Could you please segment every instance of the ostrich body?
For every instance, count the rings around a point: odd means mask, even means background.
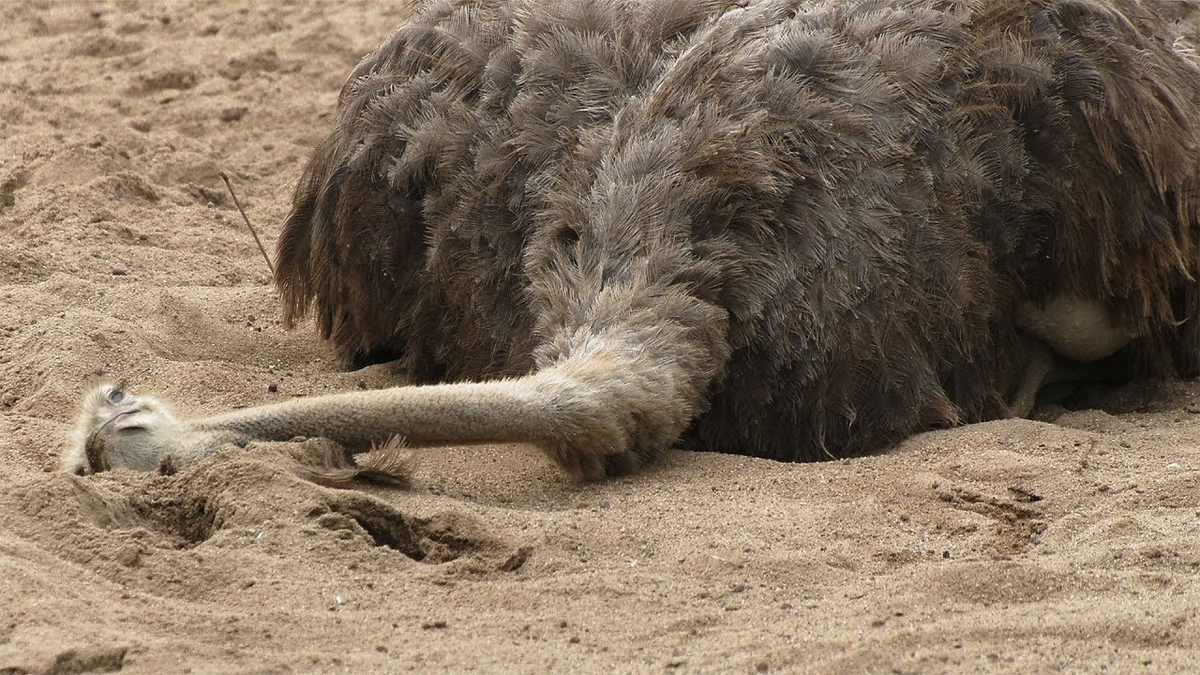
[[[102,386],[90,395],[67,467],[81,471],[187,462],[224,443],[321,435],[356,448],[399,434],[413,444],[503,441],[534,442],[569,473],[586,479],[631,469],[671,444],[788,460],[820,459],[882,449],[923,428],[1005,417],[1028,404],[1041,381],[1043,351],[1090,362],[1124,349],[1145,373],[1192,372],[1196,366],[1196,232],[1200,194],[1200,70],[1170,25],[1135,0],[807,0],[557,0],[448,0],[428,3],[353,71],[340,96],[340,119],[305,169],[278,244],[277,280],[289,324],[308,314],[348,365],[399,356],[418,386],[324,396],[180,422],[158,401]]]

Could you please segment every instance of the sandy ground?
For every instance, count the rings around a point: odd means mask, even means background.
[[[115,472],[83,479],[56,470],[81,391],[95,379],[125,377],[136,389],[156,391],[186,411],[201,412],[402,381],[387,365],[343,373],[307,327],[284,332],[265,266],[217,176],[229,172],[270,246],[305,156],[324,132],[344,74],[403,18],[402,3],[208,2],[47,2],[0,2],[0,672],[542,672],[1197,672],[1200,654],[1200,386],[1180,383],[1153,397],[1121,396],[1103,411],[1041,410],[1040,421],[1011,420],[925,434],[879,456],[804,466],[678,451],[642,474],[597,485],[575,486],[530,447],[441,448],[419,452],[413,489],[333,490],[312,485],[270,460],[279,448],[227,451],[171,477]],[[1182,17],[1194,6],[1171,1]]]

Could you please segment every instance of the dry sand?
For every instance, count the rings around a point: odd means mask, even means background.
[[[640,475],[595,485],[575,486],[535,451],[525,447],[452,448],[420,451],[414,488],[346,491],[315,487],[269,461],[277,447],[225,452],[171,477],[115,472],[81,479],[55,470],[82,390],[98,377],[126,377],[135,389],[156,391],[185,411],[204,412],[400,381],[387,365],[343,373],[307,327],[284,332],[265,266],[217,176],[228,171],[270,246],[304,158],[326,129],[344,74],[403,18],[401,3],[207,2],[150,3],[18,2],[0,2],[0,650],[0,673],[333,672],[454,671],[519,672],[1196,672],[1200,665],[1200,386],[1177,384],[1155,397],[1117,396],[1106,411],[1041,410],[1041,421],[1010,420],[924,434],[886,453],[853,460],[800,465],[677,451]],[[1185,17],[1196,3],[1168,2]]]

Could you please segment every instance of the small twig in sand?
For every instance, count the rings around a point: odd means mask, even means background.
[[[224,182],[235,204],[242,216],[256,243],[272,275],[274,274],[273,265],[256,231],[250,222],[244,209],[233,188],[228,176],[223,172],[218,173]]]

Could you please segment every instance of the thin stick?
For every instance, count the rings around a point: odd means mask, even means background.
[[[255,229],[250,222],[244,209],[233,188],[228,176],[223,172],[218,173],[224,182],[236,206],[241,214],[257,245],[272,275],[274,275],[274,269],[271,261]]]

